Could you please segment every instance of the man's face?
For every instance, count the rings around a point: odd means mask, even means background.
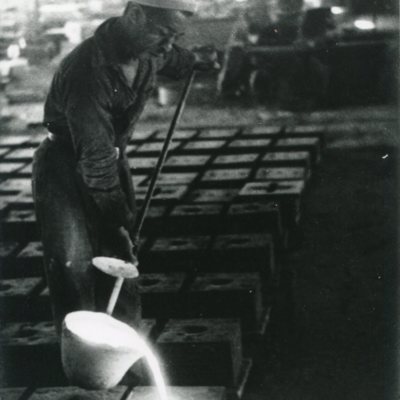
[[[183,12],[173,10],[159,9],[152,10],[146,9],[146,21],[144,25],[144,29],[139,33],[138,44],[141,55],[151,55],[156,56],[170,51],[173,45],[179,37],[184,34],[187,17]]]

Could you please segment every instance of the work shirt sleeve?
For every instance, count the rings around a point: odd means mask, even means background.
[[[180,79],[188,75],[192,69],[195,63],[195,55],[190,51],[186,49],[180,47],[176,45],[173,45],[172,50],[159,57],[158,62],[158,73],[173,79]]]
[[[66,99],[66,116],[71,134],[78,165],[78,172],[81,176],[90,196],[99,210],[106,224],[112,227],[123,226],[130,230],[134,222],[134,217],[127,204],[126,198],[120,184],[117,161],[117,153],[114,146],[115,138],[111,112],[111,103],[112,89],[105,79],[87,76],[85,83],[81,80],[73,83]]]

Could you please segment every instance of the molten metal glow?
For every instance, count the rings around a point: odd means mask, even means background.
[[[148,345],[142,340],[142,344],[145,358],[150,369],[152,373],[155,385],[159,394],[160,400],[168,400],[165,381],[159,364],[158,360]]]
[[[101,313],[83,312],[69,314],[66,320],[67,324],[69,330],[78,336],[94,344],[105,345],[117,348],[124,347],[132,347],[132,331],[129,326],[105,314]]]
[[[131,356],[131,363],[134,364],[140,356],[145,358],[153,376],[154,382],[158,391],[160,400],[168,400],[164,378],[158,361],[150,347],[140,335],[132,328],[126,324],[104,313],[82,311],[69,313],[64,321],[69,331],[80,338],[83,343],[97,353],[105,353],[104,357],[108,357],[112,354],[128,355],[128,364]],[[126,373],[125,369],[120,372]],[[104,365],[109,364],[105,361]]]

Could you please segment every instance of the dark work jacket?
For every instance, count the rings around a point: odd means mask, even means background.
[[[123,153],[129,140],[132,129],[127,129],[135,124],[156,84],[156,75],[161,74],[174,79],[182,78],[189,73],[194,63],[194,56],[190,51],[175,46],[171,51],[164,55],[139,58],[138,69],[133,86],[129,86],[119,66],[115,49],[117,39],[114,34],[118,18],[111,18],[103,23],[91,38],[84,41],[65,57],[54,76],[45,105],[44,123],[50,132],[73,148],[77,163],[77,169],[90,196],[98,207],[107,224],[131,228],[133,216],[127,206],[125,195],[121,187],[118,171],[116,147]]]

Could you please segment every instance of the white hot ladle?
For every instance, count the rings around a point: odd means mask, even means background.
[[[112,317],[104,313],[85,311],[77,311],[68,314],[64,320],[62,330],[61,350],[62,362],[66,375],[72,384],[88,389],[108,389],[118,384],[132,364],[145,355],[145,349],[146,345],[134,329]]]
[[[62,364],[66,375],[72,384],[91,390],[99,390],[110,389],[118,384],[131,366],[141,358],[145,358],[154,378],[160,400],[168,400],[165,382],[157,359],[148,345],[133,328],[105,313],[86,311],[77,311],[68,314],[63,321],[61,347]],[[127,390],[130,394],[131,388]]]

